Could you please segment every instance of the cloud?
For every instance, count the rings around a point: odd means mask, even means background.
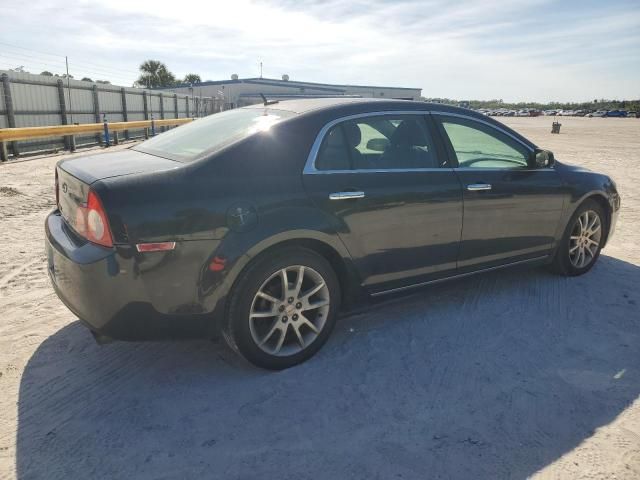
[[[69,56],[73,71],[112,75],[115,84],[134,81],[139,63],[148,57],[163,60],[179,76],[195,71],[204,78],[219,79],[236,72],[242,77],[258,75],[261,60],[267,77],[288,73],[292,79],[325,82],[422,87],[424,96],[459,98],[502,98],[506,100],[585,100],[597,97],[640,98],[640,9],[631,1],[594,2],[534,0],[388,1],[239,0],[220,2],[194,0],[180,4],[175,2],[111,0],[107,3],[31,0],[28,10],[9,0],[2,38],[20,46]],[[19,50],[0,47],[0,66],[20,58]],[[53,57],[24,59],[36,63]]]

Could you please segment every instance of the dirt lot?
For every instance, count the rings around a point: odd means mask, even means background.
[[[256,370],[233,357],[219,343],[197,342],[96,345],[88,332],[58,300],[48,283],[43,252],[43,218],[53,204],[53,165],[61,156],[0,165],[0,478],[292,478],[362,479],[419,478],[530,478],[639,479],[640,467],[640,119],[562,118],[562,134],[550,135],[551,118],[509,118],[504,121],[555,154],[559,160],[594,168],[615,177],[624,202],[616,234],[591,274],[575,279],[558,278],[541,269],[497,272],[423,290],[408,297],[394,299],[368,312],[342,319],[326,347],[311,362],[277,374]]]

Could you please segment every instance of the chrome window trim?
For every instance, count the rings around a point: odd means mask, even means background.
[[[315,162],[324,138],[329,130],[335,125],[346,121],[377,116],[402,115],[409,115],[424,116],[430,113],[426,111],[410,110],[412,111],[397,110],[399,111],[382,111],[361,113],[337,118],[325,124],[316,137],[308,156],[303,172],[303,174],[367,173],[413,172],[438,171],[452,170],[448,167],[440,168],[423,168],[401,169],[361,169],[339,170],[318,170],[315,166]]]
[[[307,171],[305,168],[304,174],[345,174],[368,173],[394,173],[417,172],[450,172],[455,169],[449,167],[444,167],[440,168],[424,168],[402,169],[365,169],[343,170],[321,170]]]
[[[456,167],[451,170],[458,172],[470,172],[468,171],[485,172],[497,171],[502,172],[536,172],[551,171],[555,171],[552,165],[551,167],[537,168],[520,168],[516,167],[512,168],[504,168],[492,167],[488,168],[476,167]]]
[[[397,111],[381,111],[361,113],[337,118],[325,124],[317,135],[309,153],[303,170],[303,174],[333,174],[358,173],[425,172],[458,170],[460,168],[453,168],[448,166],[439,168],[388,169],[320,170],[316,169],[315,162],[324,138],[329,130],[338,123],[363,118],[378,116],[401,115],[414,115],[423,116],[431,114],[457,117],[474,121],[484,124],[506,135],[519,143],[531,152],[535,151],[532,147],[505,130],[484,120],[467,115],[449,112],[422,110],[399,110]],[[493,170],[500,171],[511,170],[513,169],[501,169],[497,168]],[[468,171],[473,169],[467,168],[461,168],[460,170]],[[490,169],[477,168],[477,170],[489,171]],[[540,171],[543,169],[529,169],[532,171]],[[527,171],[524,169],[516,169],[519,171]]]

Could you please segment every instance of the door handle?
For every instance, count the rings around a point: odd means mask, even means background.
[[[470,191],[488,191],[492,189],[492,187],[490,184],[482,183],[478,183],[474,184],[471,184],[467,185],[467,190]]]
[[[340,200],[357,199],[364,198],[366,194],[362,191],[346,191],[342,192],[331,193],[328,198],[331,200]]]

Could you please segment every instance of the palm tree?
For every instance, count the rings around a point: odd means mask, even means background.
[[[139,68],[142,73],[136,83],[147,88],[164,87],[173,86],[176,82],[175,77],[162,62],[155,60],[147,60],[141,64]]]
[[[201,78],[198,74],[190,73],[185,76],[185,77],[183,82],[187,84],[197,84],[202,82]]]

